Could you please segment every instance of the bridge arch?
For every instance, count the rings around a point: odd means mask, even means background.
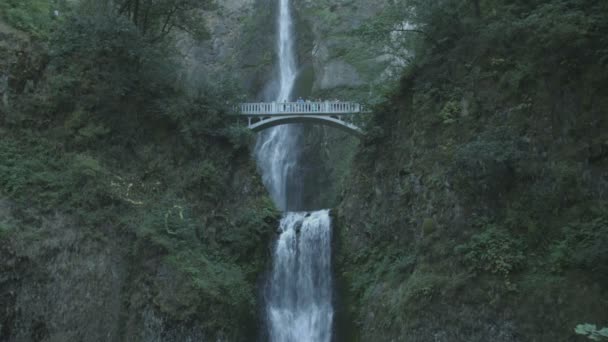
[[[356,115],[369,113],[362,105],[353,102],[329,101],[322,102],[280,102],[258,103],[243,103],[235,107],[236,116],[248,118],[248,127],[254,131],[261,131],[268,128],[281,125],[295,123],[309,123],[325,125],[337,128],[359,137],[363,135],[363,131],[357,126],[351,123],[353,120],[343,120],[346,118],[352,118]]]
[[[317,124],[324,125],[336,128],[358,137],[363,136],[363,132],[359,127],[333,117],[325,116],[305,115],[307,116],[297,115],[292,115],[288,116],[277,116],[264,118],[257,122],[252,122],[249,127],[252,131],[257,132],[273,127],[286,124],[300,123],[309,124]]]

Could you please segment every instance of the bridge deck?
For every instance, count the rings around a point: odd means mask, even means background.
[[[265,103],[246,103],[241,104],[237,107],[241,115],[250,116],[270,116],[293,115],[328,115],[326,116],[364,113],[361,104],[350,102],[327,102],[285,102],[281,103],[277,102]]]

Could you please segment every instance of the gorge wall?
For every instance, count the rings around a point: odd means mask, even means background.
[[[300,67],[296,92],[305,97],[325,96],[329,98],[342,95],[346,98],[354,94],[358,97],[366,97],[373,89],[372,85],[384,80],[390,72],[390,67],[397,57],[391,54],[389,49],[380,43],[366,41],[353,32],[385,9],[391,2],[383,0],[372,3],[360,0],[350,1],[324,0],[320,1],[295,1],[294,6],[297,57]],[[276,71],[275,39],[276,35],[275,0],[233,0],[219,3],[219,9],[206,13],[211,39],[200,43],[185,38],[181,45],[187,55],[189,74],[204,74],[230,71],[241,80],[253,99],[264,99],[265,87],[277,87],[271,82]]]
[[[406,53],[352,32],[389,11],[392,1],[346,0],[296,1],[297,46],[300,71],[295,92],[304,97],[355,100],[376,105],[366,138],[360,142],[327,128],[305,127],[306,143],[302,151],[311,187],[303,195],[311,208],[338,206],[333,212],[337,284],[337,335],[344,341],[574,341],[573,327],[581,323],[607,324],[608,208],[606,88],[605,4],[598,2],[546,1],[550,6],[519,2],[483,1],[481,20],[467,7],[450,8],[427,26],[431,37],[406,69],[397,88],[383,101],[382,84],[389,83]],[[85,82],[50,61],[54,48],[0,21],[0,308],[0,341],[250,341],[258,332],[258,284],[267,269],[278,216],[262,185],[248,149],[252,137],[229,133],[217,121],[218,105],[204,101],[222,94],[202,91],[203,97],[175,103],[178,94],[152,92],[123,99],[123,95],[71,106],[73,97],[98,98],[94,85],[106,80],[96,74]],[[211,39],[197,43],[186,35],[179,36],[181,79],[196,85],[201,79],[212,79],[218,85],[233,78],[248,92],[246,100],[267,100],[276,74],[274,0],[230,0],[205,13]],[[84,74],[108,64],[108,56],[102,53],[77,72]],[[54,90],[76,82],[77,90],[66,95]],[[132,110],[140,96],[153,105]],[[114,90],[117,78],[101,91]],[[588,34],[572,29],[585,26]],[[107,110],[105,102],[119,103]]]
[[[372,3],[365,1],[295,1],[294,12],[297,57],[299,68],[294,94],[309,99],[337,99],[366,102],[379,96],[374,86],[387,79],[397,58],[380,42],[372,44],[353,32],[383,10],[391,2],[379,1]],[[258,0],[254,1],[233,1],[220,3],[218,10],[207,13],[210,25],[211,39],[201,44],[185,39],[180,46],[188,53],[188,74],[194,75],[217,74],[234,74],[248,93],[247,101],[271,100],[270,95],[276,91],[277,84],[273,81],[278,71],[275,50],[276,21],[273,16],[276,10],[276,1]],[[301,129],[304,137],[301,167],[306,168],[304,183],[309,185],[302,190],[307,209],[327,208],[336,204],[344,174],[349,172],[350,162],[358,144],[358,140],[344,133],[325,127],[315,127],[303,125]]]
[[[565,341],[586,340],[574,333],[578,324],[589,323],[605,326],[607,317],[608,284],[606,276],[608,229],[608,147],[606,138],[608,98],[601,90],[608,82],[604,59],[596,59],[593,51],[608,43],[597,36],[582,37],[563,26],[572,8],[577,8],[577,21],[591,32],[604,32],[607,28],[595,14],[606,13],[606,5],[584,7],[573,3],[518,4],[514,15],[510,3],[494,2],[476,15],[472,7],[442,8],[429,17],[425,28],[430,37],[443,37],[443,41],[430,41],[404,73],[399,87],[385,103],[375,108],[374,118],[356,156],[351,177],[346,183],[344,197],[335,214],[338,231],[338,275],[341,279],[347,341]],[[580,37],[576,48],[571,37]]]
[[[269,259],[272,236],[278,224],[278,215],[263,186],[247,146],[249,136],[232,135],[217,123],[201,122],[200,115],[211,107],[221,112],[221,105],[210,103],[218,95],[210,95],[199,101],[209,107],[197,107],[193,100],[178,93],[162,100],[162,105],[143,108],[134,105],[132,94],[125,103],[121,97],[103,96],[88,86],[105,87],[108,78],[99,68],[81,67],[84,62],[77,54],[70,64],[77,71],[61,69],[58,63],[74,56],[57,58],[55,46],[0,21],[0,179],[0,341],[248,341],[258,330],[258,285]],[[82,33],[87,41],[103,41],[85,35],[99,34],[108,38],[107,30],[120,29],[123,36],[133,39],[128,28],[89,22],[89,31]],[[118,75],[124,74],[127,63],[103,60],[109,56],[94,49],[88,52],[86,60],[116,69]],[[179,101],[180,115],[193,115],[185,120],[150,114],[167,111],[172,101]],[[78,95],[73,94],[61,79],[77,83]],[[115,77],[106,90],[126,86]],[[114,48],[112,58],[118,58],[128,45]],[[68,35],[66,39],[81,44],[81,38]],[[117,112],[125,121],[107,119]],[[88,96],[97,104],[85,104]],[[213,122],[210,114],[202,118]]]

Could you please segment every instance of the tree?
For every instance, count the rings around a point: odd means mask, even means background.
[[[211,0],[105,0],[101,1],[97,0],[86,0],[84,7],[97,11],[101,10],[114,12],[118,15],[124,16],[130,20],[143,34],[154,40],[161,39],[176,29],[186,32],[196,39],[202,40],[208,37],[208,33],[205,26],[205,22],[202,16],[203,11],[215,8],[215,3]]]

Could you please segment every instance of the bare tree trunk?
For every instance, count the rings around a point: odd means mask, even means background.
[[[480,0],[471,0],[472,3],[474,7],[475,15],[477,18],[481,18],[481,13]]]
[[[132,17],[133,22],[137,27],[138,25],[139,18],[140,0],[135,0],[135,3],[133,12]]]
[[[149,26],[149,13],[152,6],[152,5],[150,2],[150,0],[146,0],[146,1],[142,26],[142,30],[143,34],[146,34],[148,30]]]
[[[120,7],[120,8],[118,12],[119,14],[123,14],[125,13],[129,14],[132,0],[125,0]]]

